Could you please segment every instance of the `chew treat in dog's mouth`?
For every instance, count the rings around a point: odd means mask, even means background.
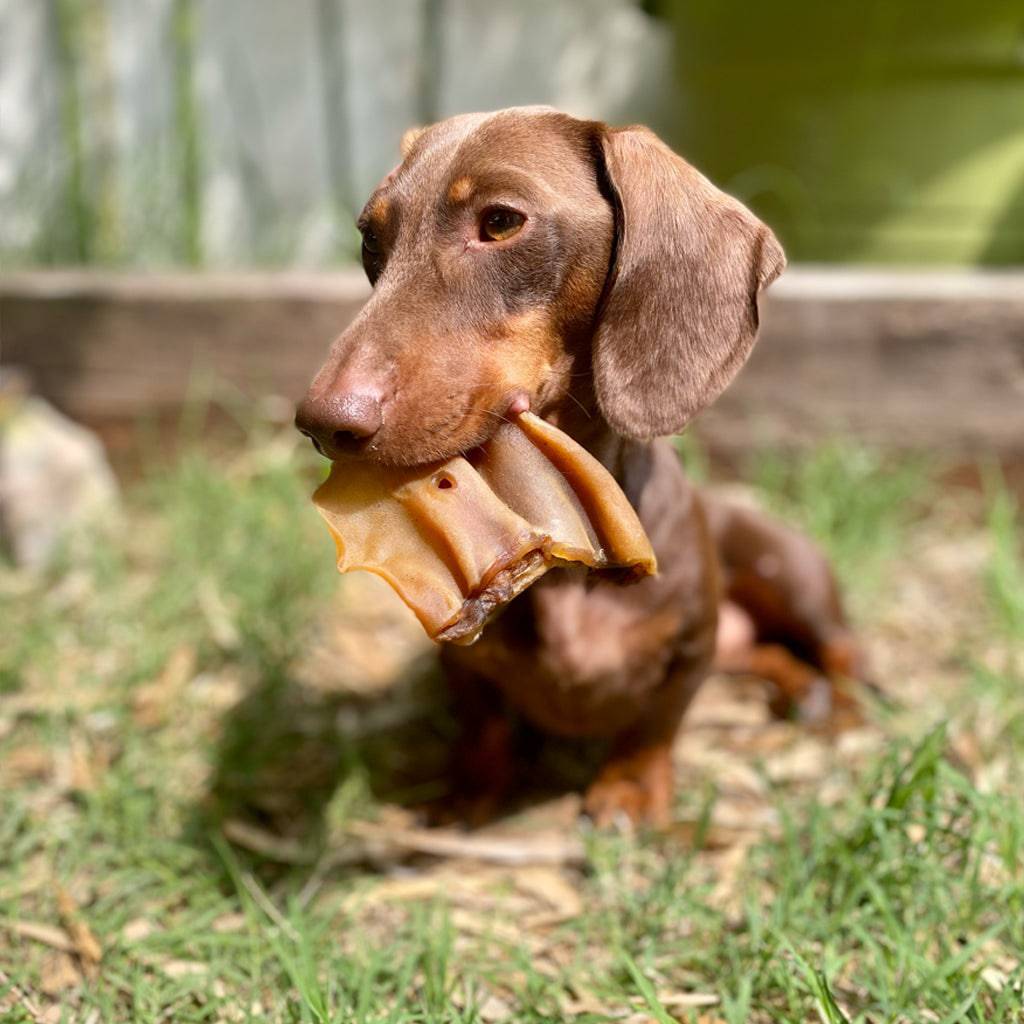
[[[426,467],[390,468],[366,462],[337,462],[313,498],[336,542],[339,571],[366,570],[383,577],[414,612],[432,640],[471,644],[496,612],[554,566],[578,562],[594,570],[618,569],[625,578],[639,578],[656,572],[656,558],[638,516],[611,475],[586,449],[534,414],[524,413],[513,422],[502,424],[491,440],[471,453]]]

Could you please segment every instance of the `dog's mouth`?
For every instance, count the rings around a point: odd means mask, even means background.
[[[412,609],[433,639],[458,643],[472,643],[492,615],[556,564],[579,563],[593,570],[614,570],[628,579],[656,571],[653,551],[634,510],[608,471],[576,442],[535,415],[517,412],[515,422],[502,422],[487,440],[459,456],[424,467],[389,467],[364,461],[333,465],[331,475],[313,497],[336,540],[339,570],[365,569],[383,577]]]

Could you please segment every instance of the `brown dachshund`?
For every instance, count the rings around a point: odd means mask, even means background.
[[[555,570],[514,601],[472,647],[442,650],[466,729],[455,775],[463,794],[491,807],[512,782],[506,702],[543,729],[559,735],[608,738],[610,755],[586,793],[585,810],[600,825],[621,816],[660,825],[670,817],[672,794],[671,746],[684,712],[715,659],[726,670],[764,675],[787,706],[821,716],[832,708],[832,680],[857,671],[856,655],[828,566],[808,541],[758,515],[705,499],[688,483],[672,446],[660,436],[678,432],[722,391],[745,363],[758,329],[758,294],[784,269],[784,253],[770,230],[642,127],[614,128],[542,108],[517,109],[459,116],[405,135],[402,163],[381,182],[359,218],[363,263],[374,293],[353,324],[337,339],[297,413],[296,423],[325,456],[413,464],[448,458],[483,443],[501,420],[530,408],[584,444],[612,472],[639,513],[659,559],[660,575],[631,586],[587,579],[582,570]]]

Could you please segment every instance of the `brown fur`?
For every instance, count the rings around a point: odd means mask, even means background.
[[[737,201],[724,194],[644,128],[628,128],[603,133],[602,140],[605,167],[617,212],[617,247],[613,282],[594,339],[594,374],[602,413],[613,427],[627,436],[648,438],[677,432],[724,389],[747,359],[758,328],[757,294],[780,274],[786,262],[774,235]]]
[[[748,356],[757,331],[757,295],[785,265],[781,249],[771,232],[737,201],[720,192],[645,128],[614,129],[543,108],[519,108],[491,114],[463,115],[405,136],[402,164],[384,179],[363,211],[364,263],[375,292],[355,322],[338,338],[299,411],[296,422],[330,457],[348,454],[392,464],[424,463],[462,453],[485,440],[508,411],[527,405],[583,443],[611,470],[640,515],[659,559],[660,575],[627,588],[571,570],[553,571],[509,606],[475,646],[442,651],[467,722],[457,782],[488,809],[511,782],[505,728],[498,724],[504,701],[553,734],[608,737],[612,753],[587,794],[586,809],[601,823],[623,814],[634,820],[663,823],[671,809],[671,745],[684,711],[715,658],[719,601],[726,595],[748,626],[742,644],[718,644],[724,668],[768,673],[782,698],[799,707],[806,696],[819,708],[821,674],[854,663],[836,650],[853,650],[827,566],[805,541],[757,516],[744,520],[713,504],[710,519],[667,442],[649,438],[678,430],[721,392]],[[520,232],[497,243],[482,236],[481,221],[497,205],[526,217]],[[769,579],[763,575],[766,550],[779,563]],[[765,645],[792,657],[753,655]]]

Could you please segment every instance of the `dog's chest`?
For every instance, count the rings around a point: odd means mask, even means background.
[[[610,583],[586,581],[581,571],[556,570],[510,606],[472,647],[448,650],[447,658],[499,687],[511,704],[541,727],[558,734],[574,736],[613,735],[642,710],[646,693],[663,683],[684,618],[679,601],[658,601],[656,580],[624,588]]]
[[[490,682],[504,693],[510,704],[547,731],[568,736],[615,735],[642,716],[650,705],[649,694],[664,683],[671,667],[705,664],[713,651],[717,598],[713,555],[699,508],[670,447],[658,444],[638,463],[638,480],[626,486],[657,554],[660,573],[633,585],[623,585],[588,577],[582,568],[554,569],[508,606],[472,647],[446,649],[445,660]]]

